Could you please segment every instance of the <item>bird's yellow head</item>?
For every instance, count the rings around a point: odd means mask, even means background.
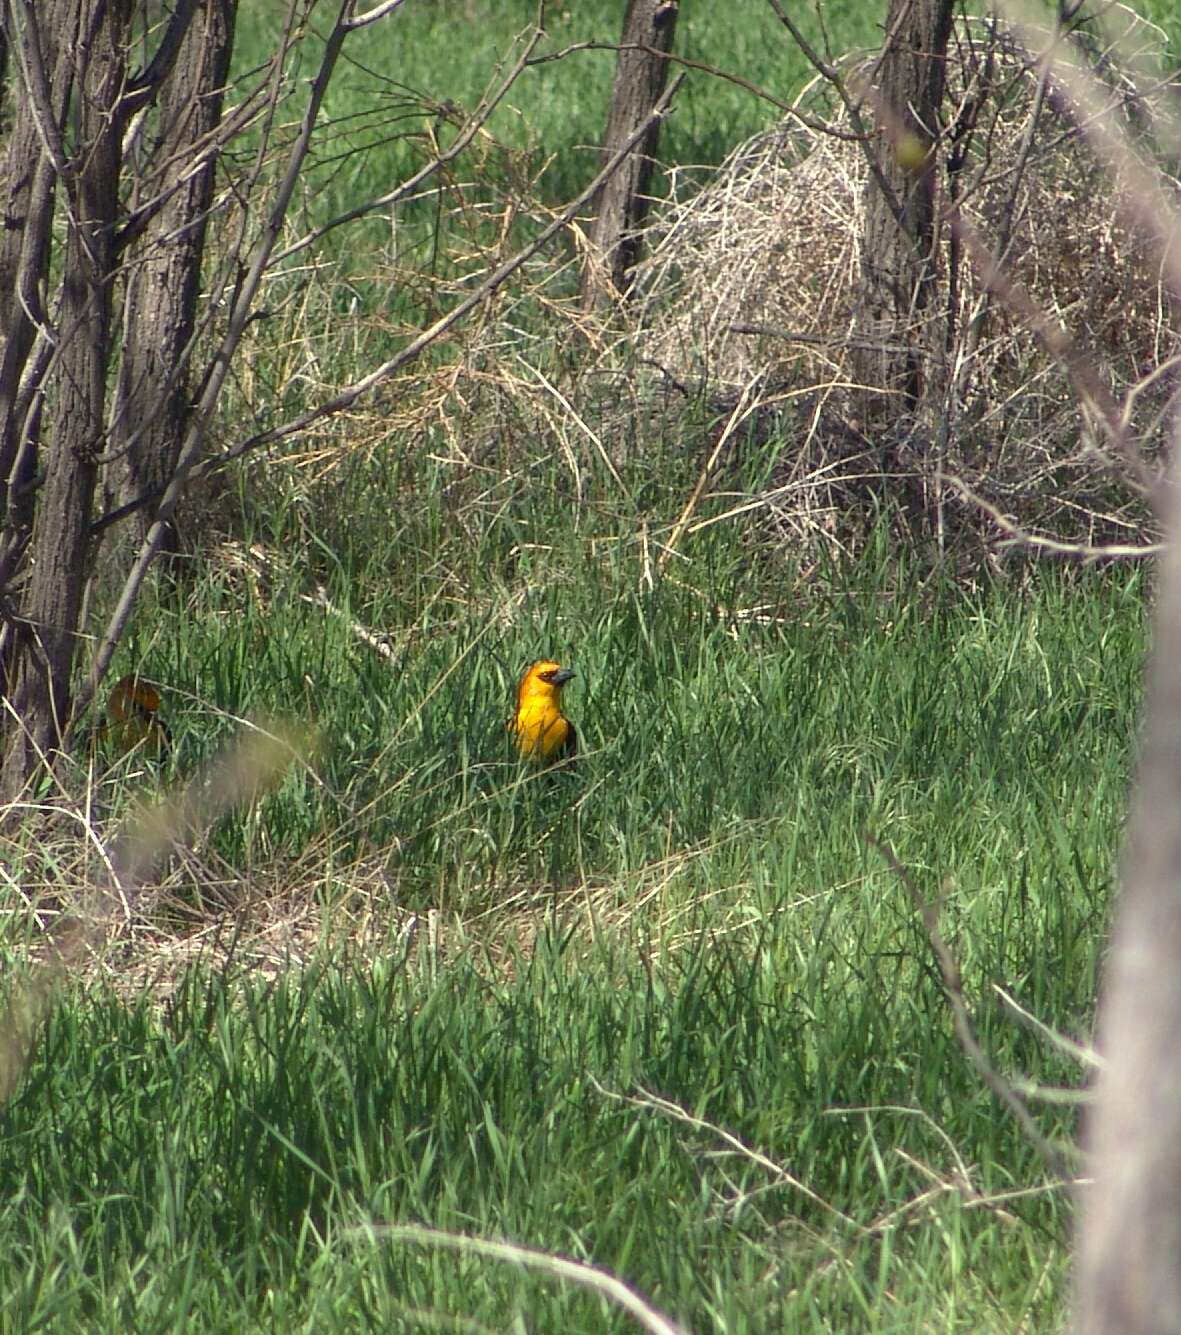
[[[518,708],[533,699],[550,699],[560,704],[562,691],[565,686],[575,675],[574,671],[568,668],[564,668],[554,660],[542,659],[532,664],[525,672],[518,687]]]
[[[516,712],[508,725],[516,734],[518,753],[525,758],[548,761],[572,756],[576,748],[575,726],[564,716],[561,706],[562,691],[576,673],[554,660],[543,659],[535,662],[526,670],[518,686]]]

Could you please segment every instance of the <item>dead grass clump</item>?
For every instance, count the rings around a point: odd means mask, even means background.
[[[853,146],[788,121],[754,138],[734,151],[704,186],[693,173],[672,170],[669,201],[656,209],[649,235],[650,252],[637,274],[634,308],[639,351],[680,381],[698,381],[733,390],[772,370],[774,378],[836,386],[857,277],[858,227],[865,166]],[[754,337],[735,329],[744,324],[778,332]]]
[[[860,437],[852,354],[858,321],[861,238],[868,176],[864,148],[828,85],[816,84],[799,101],[808,121],[793,118],[739,147],[703,187],[683,175],[653,220],[648,257],[638,277],[635,310],[639,353],[677,379],[730,392],[762,375],[766,384],[803,394],[793,457],[784,459],[777,509],[797,516],[794,529],[817,528],[817,505],[854,507],[867,493],[918,495],[932,520],[996,534],[996,511],[1021,528],[1083,542],[1141,541],[1152,520],[1126,460],[1118,458],[1063,367],[1018,314],[985,288],[950,220],[956,213],[1048,317],[1068,332],[1125,410],[1141,463],[1155,467],[1164,449],[1176,387],[1169,365],[1180,349],[1156,243],[1129,223],[1125,181],[1099,164],[1089,147],[1087,128],[1058,84],[991,23],[969,19],[955,33],[939,167],[938,293],[922,327],[909,331],[929,363],[927,398],[914,411],[902,407],[888,434]],[[1126,35],[1119,49],[1091,53],[1108,92],[1104,112],[1147,159],[1150,127],[1175,124],[1177,81],[1147,79]],[[1137,18],[1129,28],[1132,40],[1159,46],[1156,30]],[[1153,169],[1172,195],[1178,187],[1158,163]],[[952,134],[970,112],[976,118],[968,132]]]

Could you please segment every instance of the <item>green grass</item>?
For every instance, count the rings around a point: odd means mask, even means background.
[[[510,979],[455,962],[436,980],[393,959],[229,988],[193,972],[163,1018],[91,990],[62,1003],[23,1090],[6,1112],[0,1230],[9,1269],[2,1318],[6,1328],[351,1328],[376,1321],[418,1330],[412,1311],[543,1329],[628,1329],[589,1300],[506,1267],[374,1238],[368,1226],[403,1220],[528,1243],[612,1268],[696,1330],[1008,1328],[1015,1314],[1043,1330],[1060,1299],[1068,1214],[1061,1195],[1007,1202],[1008,1222],[941,1192],[925,1207],[916,1199],[954,1170],[950,1136],[985,1196],[1040,1182],[1033,1154],[980,1088],[948,1036],[934,982],[901,963],[898,939],[911,937],[896,911],[850,912],[830,896],[825,907],[764,920],[745,939],[711,940],[707,934],[647,964],[619,947],[585,951],[544,940]],[[756,1145],[810,1192],[731,1152],[710,1129],[692,1129],[610,1097],[649,1089]],[[993,1033],[1003,1060],[1038,1066],[1032,1044]]]
[[[692,515],[721,521],[671,538],[718,424],[701,405],[660,419],[638,393],[631,413],[579,382],[579,407],[613,464],[545,400],[496,380],[515,350],[564,386],[561,344],[541,322],[505,321],[507,353],[477,352],[442,413],[400,435],[409,383],[261,470],[246,468],[201,524],[193,570],[145,594],[110,678],[135,669],[160,682],[177,749],[160,783],[197,774],[249,718],[310,723],[319,741],[272,793],[209,830],[100,972],[66,982],[18,1090],[0,1113],[0,1330],[632,1330],[596,1297],[512,1265],[383,1234],[382,1225],[412,1223],[549,1250],[614,1271],[695,1332],[1059,1329],[1067,1298],[1071,1206],[954,1042],[938,975],[912,905],[866,835],[891,845],[940,912],[985,1046],[1000,1071],[1050,1087],[1080,1085],[1079,1068],[1000,1009],[994,984],[1059,1031],[1085,1038],[1091,1022],[1146,654],[1146,580],[1140,572],[1012,564],[1009,580],[957,578],[965,562],[899,553],[888,505],[877,527],[841,516],[850,557],[794,553],[756,511],[719,518],[769,485],[796,442],[792,421],[729,452]],[[344,143],[396,134],[390,76],[470,106],[488,66],[531,8],[417,4],[368,35],[359,65],[329,106]],[[353,317],[390,296],[326,273],[307,277],[306,309],[262,323],[217,425],[225,440],[362,372],[391,333]],[[519,154],[497,167],[532,175],[552,152],[540,191],[551,202],[574,193],[592,164],[613,57],[587,52],[528,72],[493,128]],[[578,669],[566,699],[584,748],[575,771],[538,775],[513,760],[504,725],[518,672],[543,653]],[[743,20],[685,11],[679,48],[790,95],[805,75],[762,5],[743,6]],[[693,75],[664,141],[672,160],[714,162],[767,113],[728,87]],[[421,148],[403,140],[324,168],[301,205],[306,223],[394,180]],[[47,910],[78,873],[74,844],[29,836],[3,870],[22,895],[48,882]],[[259,924],[281,922],[288,902],[310,910],[325,932],[308,968],[260,968]],[[155,783],[130,761],[104,779],[90,809],[105,832]],[[549,43],[615,36],[618,6],[553,8]],[[171,985],[141,996],[126,978],[152,936]],[[1040,1126],[1055,1143],[1075,1138],[1075,1104],[1034,1102]],[[875,39],[865,8],[832,23],[836,50]],[[246,6],[241,62],[259,59],[269,8]],[[217,935],[193,966],[168,966],[193,931]],[[15,897],[4,949],[15,959],[31,915]],[[421,915],[415,949],[401,939],[409,913]],[[431,912],[443,927],[439,952],[427,948]],[[683,1110],[637,1105],[647,1090]],[[4,984],[20,1006],[20,969]]]
[[[348,464],[320,487],[292,474],[287,503],[255,501],[249,540],[270,554],[276,576],[258,599],[240,576],[205,574],[186,599],[144,608],[130,660],[164,682],[181,772],[199,765],[239,716],[261,711],[316,721],[322,750],[257,809],[225,820],[210,845],[241,878],[228,900],[297,890],[331,910],[387,915],[394,933],[407,910],[444,909],[446,955],[406,958],[396,936],[375,957],[326,940],[318,965],[264,981],[247,964],[190,969],[164,1010],[93,985],[64,994],[6,1120],[0,1163],[0,1250],[10,1261],[0,1325],[9,1328],[445,1329],[450,1318],[494,1329],[629,1330],[600,1300],[502,1263],[381,1236],[379,1225],[409,1222],[551,1250],[615,1271],[695,1331],[1053,1329],[1064,1309],[1070,1205],[956,1047],[928,946],[904,892],[863,835],[887,839],[942,911],[987,1048],[1000,1069],[1052,1086],[1080,1083],[1079,1070],[998,1010],[994,982],[1049,1024],[1077,1036],[1089,1027],[1138,698],[1145,631],[1142,578],[1124,571],[1031,570],[1023,583],[969,589],[869,538],[860,561],[802,573],[773,553],[749,516],[687,537],[667,576],[647,588],[634,503],[657,538],[680,509],[694,460],[634,463],[618,484],[589,468],[579,499],[564,493],[563,459],[539,444],[534,466],[501,476],[514,504],[486,503],[490,471],[458,480],[436,465]],[[566,696],[587,753],[571,774],[524,776],[508,754],[502,722],[518,668],[544,650],[574,662],[581,674]],[[758,1150],[801,1186],[733,1151],[719,1134],[610,1097],[651,1091]],[[345,620],[301,599],[315,577],[344,611],[387,634],[392,663],[355,638]],[[765,466],[757,451],[700,512],[718,511]],[[1050,1105],[1037,1110],[1047,1136],[1072,1139],[1075,1113]],[[377,861],[386,888],[351,888],[352,868]],[[983,1203],[952,1190],[958,1155]]]
[[[530,0],[451,0],[447,3],[412,5],[345,45],[342,75],[325,105],[325,118],[339,125],[343,141],[382,148],[334,173],[332,187],[315,202],[326,211],[342,201],[338,191],[382,193],[389,188],[390,152],[399,168],[413,151],[404,131],[430,123],[398,120],[409,95],[471,111],[487,88],[495,64],[536,20],[538,6]],[[488,126],[500,142],[525,155],[538,169],[547,161],[542,193],[554,203],[570,197],[595,174],[617,56],[610,50],[582,50],[528,67]],[[757,0],[740,0],[724,12],[710,7],[684,11],[677,26],[676,54],[736,75],[784,100],[791,100],[813,73],[769,6]],[[776,110],[733,83],[701,71],[691,71],[664,136],[662,152],[669,162],[715,164],[744,138],[769,124]],[[536,53],[538,59],[586,42],[619,43],[622,8],[605,0],[546,6],[546,37]],[[837,55],[879,44],[883,17],[874,6],[830,6],[824,29],[810,6],[798,19],[811,41]],[[256,68],[273,50],[285,10],[280,7],[246,6],[240,17],[234,65],[240,72]]]
[[[130,656],[177,693],[171,714],[182,769],[203,761],[242,715],[259,711],[313,722],[324,741],[314,779],[296,774],[268,805],[271,838],[292,851],[317,840],[345,860],[388,848],[403,899],[418,906],[485,907],[511,886],[588,871],[611,880],[635,873],[682,847],[712,850],[686,861],[685,888],[716,883],[714,859],[728,868],[737,833],[756,825],[772,858],[808,839],[826,884],[842,881],[850,836],[869,824],[939,877],[962,876],[986,893],[1038,850],[1102,844],[1120,804],[1143,631],[1138,583],[1107,574],[1077,581],[1041,573],[1028,597],[991,589],[967,596],[949,579],[889,559],[872,543],[854,572],[816,570],[801,582],[792,567],[760,551],[756,523],[709,528],[687,541],[666,578],[646,588],[637,514],[609,479],[586,478],[580,503],[563,496],[562,464],[539,444],[537,465],[501,479],[512,503],[454,503],[436,489],[457,490],[436,468],[352,463],[247,535],[273,563],[269,594],[255,599],[243,577],[208,578],[183,612],[144,608],[158,648],[135,640]],[[579,674],[566,696],[586,753],[578,774],[522,781],[503,730],[513,686],[524,665],[540,655],[572,662]],[[690,471],[672,466],[659,485],[637,467],[628,490],[658,543],[682,504]],[[352,632],[354,619],[387,637],[391,658],[382,658]],[[231,863],[243,855],[253,818],[223,833]],[[305,600],[312,578],[324,584],[336,612]]]

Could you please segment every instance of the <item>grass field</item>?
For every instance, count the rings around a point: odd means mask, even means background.
[[[759,507],[745,508],[793,448],[793,420],[735,445],[678,528],[720,417],[705,399],[672,417],[557,425],[525,397],[498,397],[473,359],[470,380],[402,446],[394,427],[424,373],[204,498],[191,568],[149,590],[111,676],[136,669],[161,684],[176,753],[158,774],[133,757],[80,791],[93,826],[108,837],[139,799],[199,772],[248,719],[295,720],[313,739],[272,793],[218,821],[130,912],[119,939],[78,975],[54,980],[47,1025],[4,1112],[0,1151],[0,1330],[621,1331],[638,1328],[616,1305],[567,1276],[453,1247],[455,1237],[512,1242],[613,1273],[690,1331],[1041,1331],[1065,1328],[1071,1225],[1070,1195],[984,1084],[956,1041],[931,945],[906,890],[871,840],[888,843],[940,915],[983,1045],[998,1070],[1027,1093],[1043,1136],[1070,1152],[1086,1070],[1042,1028],[1015,1018],[1005,994],[1054,1032],[1089,1039],[1147,651],[1149,579],[1139,568],[1075,569],[1013,557],[965,576],[962,554],[900,548],[896,513],[807,553],[788,548]],[[390,78],[466,103],[530,6],[407,5],[330,107],[345,141],[373,126]],[[309,281],[299,343],[266,323],[225,404],[219,432],[299,407],[368,366],[389,329],[345,318],[357,289]],[[492,127],[547,170],[538,196],[560,200],[585,180],[612,67],[602,52],[530,71],[520,88],[545,94]],[[4,938],[7,1061],[43,983],[25,973],[31,902],[57,908],[79,872],[76,805],[46,798],[58,816],[0,867],[11,893]],[[566,698],[584,753],[570,773],[524,772],[509,753],[504,725],[518,672],[544,653],[578,670]],[[748,2],[749,25],[686,6],[682,50],[792,94],[805,73],[767,8]],[[713,162],[765,115],[730,86],[696,79],[665,145],[675,160]],[[418,149],[384,140],[306,200],[307,215],[389,185]],[[617,5],[553,7],[551,42],[614,38]],[[560,381],[561,329],[511,329],[529,365]],[[873,43],[876,29],[862,6],[829,7],[834,50]],[[242,67],[265,51],[267,8],[245,6]],[[458,14],[482,39],[456,45]]]
[[[312,898],[325,925],[386,916],[389,935],[364,949],[327,937],[306,970],[256,971],[255,946],[174,972],[164,1006],[101,980],[67,988],[4,1124],[0,1242],[11,1276],[0,1321],[8,1328],[445,1328],[628,1329],[627,1319],[554,1279],[374,1231],[408,1222],[543,1248],[614,1271],[692,1329],[1052,1329],[1062,1305],[1070,1216],[1067,1201],[955,1044],[928,945],[904,891],[863,835],[887,839],[942,910],[988,1050],[1001,1070],[1048,1087],[1079,1084],[1079,1068],[1000,1010],[994,984],[1067,1035],[1088,1032],[1145,648],[1142,580],[1125,572],[1035,572],[1026,587],[964,588],[868,550],[859,566],[801,575],[771,557],[751,561],[751,533],[721,526],[652,591],[618,522],[602,560],[577,562],[590,536],[565,527],[541,488],[519,496],[518,524],[549,526],[557,542],[524,570],[510,558],[521,534],[490,527],[474,547],[453,531],[429,550],[464,600],[381,589],[381,554],[336,553],[335,596],[353,594],[398,646],[390,665],[290,586],[253,605],[208,582],[183,613],[160,608],[144,666],[171,684],[179,769],[193,766],[233,716],[261,709],[316,719],[322,752],[258,809],[224,823],[205,856],[238,873],[229,897]],[[504,752],[503,715],[516,667],[543,648],[573,659],[581,674],[568,696],[588,753],[576,774],[524,777]],[[442,910],[443,946],[407,954],[400,933],[407,909]],[[193,931],[183,877],[154,930]],[[1046,1135],[1068,1141],[1076,1110],[1035,1103]],[[389,507],[391,499],[358,474],[353,504]],[[416,489],[424,517],[445,511],[446,498]],[[385,889],[359,888],[363,869],[378,864]],[[728,616],[707,601],[720,588],[733,600]]]
[[[404,115],[416,97],[470,111],[489,85],[493,69],[514,51],[516,39],[536,21],[539,6],[531,0],[490,4],[475,0],[449,0],[445,3],[408,4],[392,21],[367,30],[364,41],[346,49],[344,70],[326,105],[327,115],[340,127],[329,143],[377,147],[331,172],[329,188],[316,191],[310,205],[324,212],[371,189],[374,196],[389,188],[392,173],[420,160],[412,137],[421,127]],[[555,203],[573,195],[594,174],[615,67],[615,52],[605,49],[576,50],[561,59],[549,59],[569,48],[589,43],[610,44],[619,42],[623,8],[609,0],[546,5],[545,36],[528,68],[488,126],[494,137],[518,151],[539,182],[539,196]],[[813,72],[768,3],[740,0],[724,12],[711,6],[686,7],[678,22],[676,50],[681,57],[736,75],[776,98],[791,101]],[[715,164],[743,139],[766,126],[775,109],[726,79],[693,70],[667,127],[663,149],[667,161],[682,164]],[[873,6],[829,5],[823,26],[810,6],[799,17],[810,40],[834,56],[879,45],[882,19]],[[236,65],[244,71],[255,66],[261,53],[272,49],[285,12],[281,5],[243,7]]]

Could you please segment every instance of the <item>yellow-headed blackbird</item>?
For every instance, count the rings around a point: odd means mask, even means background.
[[[516,711],[507,726],[514,733],[519,756],[549,764],[572,758],[577,752],[576,729],[562,712],[561,699],[563,688],[575,674],[571,669],[561,667],[556,661],[543,659],[533,663],[525,672],[518,687]]]
[[[152,758],[163,758],[170,748],[171,740],[168,728],[158,716],[161,696],[153,686],[133,675],[128,675],[118,680],[108,700],[106,719],[99,729],[100,741],[107,742],[122,755],[139,746]]]

